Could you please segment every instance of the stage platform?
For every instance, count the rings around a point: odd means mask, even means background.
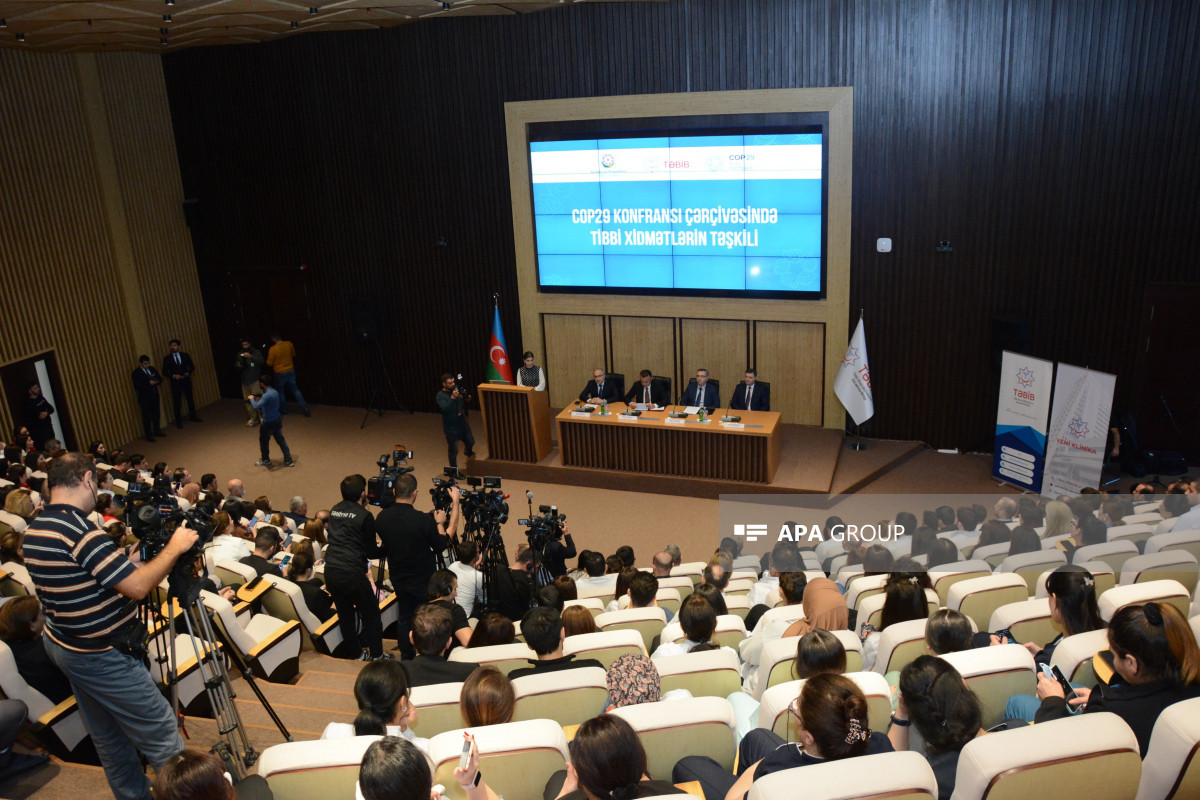
[[[470,473],[474,475],[495,475],[505,479],[710,499],[726,494],[789,493],[810,494],[837,494],[853,492],[922,449],[920,443],[864,439],[867,449],[858,451],[850,449],[851,440],[840,431],[808,426],[783,425],[780,463],[773,481],[765,484],[701,479],[564,466],[556,442],[549,455],[536,464],[495,460],[485,456],[472,462]]]

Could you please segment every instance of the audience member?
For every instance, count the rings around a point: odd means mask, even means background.
[[[1041,547],[1041,539],[1033,528],[1026,526],[1022,524],[1013,529],[1008,554],[1010,556],[1039,551]]]
[[[470,648],[508,644],[512,644],[515,640],[515,628],[512,621],[503,615],[495,613],[488,613],[481,618],[474,629],[466,646]]]
[[[804,591],[803,600],[804,618],[791,624],[784,633],[784,637],[801,636],[812,630],[846,630],[848,626],[848,610],[845,598],[832,580],[825,578],[818,578],[808,582]]]
[[[593,615],[586,607],[579,605],[573,605],[564,608],[561,613],[561,618],[566,637],[582,634],[594,633],[598,631]]]
[[[511,681],[493,666],[481,666],[469,675],[463,684],[460,696],[460,709],[464,724],[468,727],[474,727],[506,723],[512,720],[515,703],[515,693]]]
[[[779,586],[779,576],[784,573],[803,571],[803,561],[794,543],[785,541],[776,543],[771,551],[769,570],[753,586],[748,595],[748,601],[752,609],[756,606],[765,603],[768,595]]]
[[[615,554],[621,561],[625,569],[630,569],[635,567],[635,553],[632,547],[628,545],[623,545],[618,547]]]
[[[958,547],[949,539],[943,538],[939,538],[934,543],[929,552],[927,563],[927,569],[932,572],[935,567],[941,566],[958,562],[960,558]]]
[[[830,631],[815,629],[799,637],[797,644],[797,652],[793,672],[795,678],[805,680],[822,673],[842,674],[846,672],[847,658],[845,648],[841,640]]]
[[[652,573],[656,578],[669,577],[671,570],[671,557],[669,553],[665,551],[661,551],[653,556],[652,561]]]
[[[357,793],[364,800],[431,800],[433,786],[431,769],[426,755],[411,742],[399,737],[385,736],[367,748],[360,768]],[[478,749],[469,733],[464,733],[464,738],[471,743],[467,766],[454,768],[454,776],[467,800],[497,800],[497,796],[482,779],[479,769]]]
[[[457,594],[457,579],[451,570],[436,570],[429,581],[427,591],[427,601],[431,604],[446,608],[452,615],[452,628],[453,636],[456,641],[452,643],[451,649],[460,645],[465,646],[470,639],[472,633],[466,613],[455,601]]]
[[[614,715],[604,714],[583,722],[569,746],[571,760],[565,772],[556,773],[547,784],[543,800],[593,800],[610,797],[614,800],[650,796],[687,794],[667,780],[655,780],[648,774],[646,753],[637,734],[626,720]]]
[[[457,588],[456,601],[468,618],[473,615],[476,602],[481,599],[482,587],[482,576],[478,569],[482,563],[482,554],[476,541],[463,538],[455,549],[456,559],[449,568],[457,578]]]
[[[278,566],[269,560],[280,550],[282,540],[278,529],[269,525],[261,525],[256,528],[255,545],[254,550],[250,555],[240,559],[240,563],[253,568],[258,576],[269,574],[283,578],[282,572]]]
[[[215,753],[186,749],[168,760],[157,772],[153,788],[153,797],[157,800],[233,800],[238,796],[233,785],[226,778],[226,769],[220,758]],[[269,798],[270,792],[267,788],[265,796]],[[257,776],[251,776],[262,782]]]
[[[536,605],[540,607],[551,607],[557,610],[561,614],[564,608],[565,604],[561,591],[555,585],[547,585],[539,589],[537,593]]]
[[[764,624],[758,623],[762,616],[758,614],[753,622],[748,614],[746,620],[747,626],[751,631],[750,635],[739,644],[739,654],[743,664],[743,678],[746,691],[754,694],[757,682],[757,671],[763,646],[782,637],[792,621],[788,619],[775,619]],[[780,592],[783,605],[788,606],[798,605],[803,603],[807,582],[805,574],[801,572],[789,572],[780,576]]]
[[[575,581],[567,575],[560,575],[554,579],[552,585],[559,590],[563,601],[575,600],[579,598]]]
[[[412,619],[410,641],[416,653],[413,659],[402,662],[406,672],[409,686],[415,687],[442,683],[463,681],[478,666],[473,663],[448,661],[445,654],[449,651],[453,637],[451,612],[442,606],[426,604],[417,607]]]
[[[308,610],[322,622],[328,621],[334,614],[332,597],[325,591],[322,584],[313,577],[314,565],[311,553],[299,552],[293,554],[288,566],[287,578],[299,587]]]
[[[72,689],[66,676],[47,655],[43,639],[44,617],[38,597],[26,595],[9,599],[0,609],[0,639],[7,645],[12,654],[19,674],[29,686],[42,694],[53,704],[57,704],[72,696]]]
[[[563,646],[565,632],[559,612],[550,608],[540,607],[529,610],[521,621],[521,631],[527,644],[535,652],[537,659],[529,661],[530,667],[517,668],[507,673],[510,680],[529,675],[534,675],[581,667],[603,667],[602,663],[591,658],[578,659],[573,655],[563,655]]]
[[[1056,500],[1047,503],[1045,507],[1045,525],[1040,538],[1050,539],[1071,534],[1073,517],[1070,507],[1066,503]]]
[[[884,589],[885,597],[878,630],[865,621],[860,625],[860,637],[862,641],[862,662],[864,670],[871,670],[874,665],[882,632],[890,626],[901,622],[927,618],[929,612],[926,595],[918,577],[914,573],[890,573]]]
[[[633,577],[637,575],[640,571],[630,568],[624,568],[618,573],[613,598],[607,604],[604,610],[607,612],[617,611],[620,606],[619,600],[628,594],[630,582]]]
[[[893,569],[895,560],[894,554],[886,547],[880,544],[875,544],[867,548],[862,561],[863,577],[870,577],[889,573]]]
[[[576,580],[577,587],[581,588],[585,587],[602,590],[614,591],[617,575],[608,573],[606,561],[603,555],[595,551],[586,551],[582,558],[586,576]]]
[[[336,722],[328,723],[320,739],[346,738],[352,736],[381,735],[402,737],[414,743],[423,751],[428,751],[429,739],[419,739],[410,728],[418,719],[417,709],[411,702],[409,685],[404,668],[396,661],[382,660],[366,664],[359,673],[354,684],[354,695],[359,711],[353,724]]]
[[[682,604],[677,618],[685,640],[678,642],[669,641],[664,629],[663,642],[651,656],[654,658],[720,649],[711,640],[716,628],[717,612],[709,598],[698,592],[694,592]]]
[[[969,618],[955,610],[942,608],[930,614],[926,627],[926,646],[931,655],[939,655],[971,649],[974,633]]]

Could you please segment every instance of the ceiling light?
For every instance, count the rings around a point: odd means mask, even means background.
[[[25,41],[25,37],[23,33],[16,33],[15,36],[17,42],[23,42]]]
[[[309,9],[310,15],[316,15],[318,12],[318,8],[316,7],[310,7]]]
[[[160,34],[164,37],[168,35],[169,31],[168,29],[164,27],[165,28],[160,28]]]
[[[290,24],[290,29],[297,29],[299,26],[297,21],[292,21]]]
[[[160,39],[160,44],[163,45],[167,45],[168,41],[165,37]]]
[[[7,28],[7,23],[5,19],[0,19],[0,29],[4,29]]]
[[[169,7],[173,7],[175,3],[174,0],[165,0],[165,5]]]
[[[172,22],[172,15],[168,14],[166,14],[162,16],[162,21],[168,23]]]

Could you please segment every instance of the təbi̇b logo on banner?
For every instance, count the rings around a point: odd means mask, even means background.
[[[1053,370],[1053,363],[1006,351],[1003,355],[993,462],[993,476],[1000,480],[1038,492],[1042,483]]]

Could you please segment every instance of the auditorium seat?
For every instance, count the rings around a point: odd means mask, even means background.
[[[1158,580],[1173,580],[1179,582],[1189,593],[1197,587],[1198,567],[1196,556],[1182,550],[1166,550],[1154,553],[1132,557],[1126,561],[1121,572],[1119,585],[1127,585]]]
[[[730,647],[736,651],[742,640],[746,638],[747,634],[742,618],[734,614],[726,614],[716,616],[714,633],[711,640],[714,644]],[[677,617],[666,626],[661,635],[660,643],[679,643],[685,641],[686,637]]]
[[[983,712],[982,726],[986,729],[995,725],[1004,719],[1004,710],[1009,697],[1021,694],[1034,694],[1036,689],[1035,664],[1032,655],[1021,644],[1008,644],[944,654],[940,657],[954,666],[962,676],[968,687],[972,689],[980,699]]]
[[[834,579],[837,584],[843,587],[848,587],[854,579],[864,576],[865,571],[861,564],[852,566],[843,566],[836,571],[836,576]]]
[[[586,598],[584,599],[568,600],[563,602],[564,608],[572,606],[580,606],[588,609],[594,618],[605,612],[605,604],[600,598]],[[620,599],[627,601],[627,596]]]
[[[1114,571],[1119,573],[1125,561],[1139,554],[1136,544],[1128,539],[1079,547],[1073,554],[1073,562],[1082,563],[1090,561],[1100,561],[1109,565]]]
[[[925,641],[927,618],[902,622],[891,625],[881,633],[875,662],[871,670],[883,675],[889,672],[902,670],[906,665],[920,656],[928,653]]]
[[[724,599],[729,613],[736,615],[744,621],[746,617],[751,609],[749,598],[745,595],[732,595],[725,592]]]
[[[607,670],[618,657],[627,654],[645,654],[641,635],[635,630],[614,629],[605,631],[568,636],[564,641],[564,655],[575,655],[579,658],[592,658],[601,662]]]
[[[692,583],[692,589],[701,582],[704,570],[707,564],[701,560],[696,562],[685,562],[671,569],[670,577],[674,578],[685,577],[689,579]]]
[[[1097,683],[1093,665],[1093,659],[1096,653],[1109,647],[1106,628],[1064,637],[1055,648],[1050,662],[1052,666],[1057,666],[1070,682],[1090,688]]]
[[[936,778],[927,760],[917,752],[905,751],[884,753],[817,764],[776,772],[754,781],[747,796],[748,800],[793,800],[796,796],[796,786],[803,786],[804,800],[936,800],[938,795]]]
[[[673,588],[678,590],[681,597],[685,596],[691,593],[695,585],[690,577],[686,575],[678,575],[680,576],[662,577],[657,578],[659,589],[666,588]]]
[[[734,710],[730,702],[723,697],[704,696],[688,699],[636,704],[613,709],[610,713],[623,719],[635,730],[646,752],[648,774],[658,779],[669,780],[675,763],[684,756],[702,754],[711,757],[727,770],[732,771],[736,753]]]
[[[299,620],[286,621],[264,614],[255,614],[244,624],[238,619],[233,607],[224,597],[202,590],[200,595],[205,607],[211,611],[214,627],[236,648],[257,677],[276,683],[287,683],[298,674],[302,636]]]
[[[36,590],[25,566],[16,562],[7,562],[0,566],[0,596],[12,597],[34,595]]]
[[[995,570],[1000,573],[1018,574],[1026,581],[1028,594],[1033,597],[1036,593],[1036,584],[1039,576],[1046,571],[1052,571],[1067,562],[1065,554],[1057,549],[1051,550],[1042,550],[1009,556],[1003,559]]]
[[[1107,538],[1109,542],[1120,541],[1130,541],[1136,544],[1144,541],[1154,535],[1156,526],[1144,523],[1135,523],[1129,524],[1126,520],[1126,524],[1109,528]]]
[[[977,628],[984,629],[996,609],[1003,605],[1028,599],[1028,588],[1024,579],[1019,575],[998,573],[993,575],[957,582],[951,587],[947,598],[946,607],[960,612],[973,620]]]
[[[214,646],[198,637],[194,640],[188,635],[181,621],[177,621],[177,631],[174,641],[174,662],[171,658],[170,637],[168,628],[164,625],[152,634],[148,642],[150,664],[162,664],[164,669],[173,662],[176,669],[179,704],[184,713],[191,716],[212,717],[212,708],[205,690],[205,673],[212,674],[212,669],[208,667],[202,669],[196,644],[207,662],[223,648],[219,643]],[[156,665],[151,673],[157,678],[159,669]]]
[[[938,594],[941,607],[946,605],[950,588],[958,582],[987,576],[993,574],[990,566],[984,561],[965,560],[941,565],[929,570],[929,575],[934,589]]]
[[[657,606],[670,612],[673,616],[677,614],[682,604],[681,595],[684,595],[684,591],[671,587],[661,587],[656,591],[655,600]],[[631,600],[628,594],[618,599],[618,610],[623,610],[629,607]],[[686,589],[686,594],[691,594],[691,588]],[[680,580],[688,581],[684,577]]]
[[[883,593],[886,582],[889,576],[885,574],[866,577],[860,576],[853,579],[846,585],[845,594],[846,604],[849,609],[857,611],[862,600]]]
[[[798,644],[801,637],[795,636],[774,640],[765,644],[761,651],[753,696],[758,700],[764,691],[774,685],[796,679],[795,666]],[[849,630],[832,632],[842,643],[846,652],[846,673],[859,672],[862,668],[862,645],[857,635]]]
[[[537,659],[536,653],[526,645],[521,643],[514,643],[470,648],[456,647],[449,654],[448,661],[491,665],[504,675],[516,668],[529,666],[528,661]]]
[[[791,680],[768,688],[762,695],[757,727],[771,730],[789,742],[796,741],[795,722],[788,710],[788,705],[799,696],[804,680]],[[892,712],[890,687],[882,674],[872,672],[847,672],[846,677],[854,681],[867,699],[869,726],[873,731],[886,732],[889,725],[889,718]]]
[[[29,685],[19,673],[15,659],[7,644],[0,640],[0,691],[6,699],[20,700],[25,703],[31,731],[40,744],[52,754],[66,761],[99,765],[99,759],[74,697],[69,697],[56,705],[38,690]]]
[[[309,649],[328,655],[336,655],[343,644],[343,640],[336,612],[329,620],[322,622],[309,611],[299,587],[290,581],[271,575],[263,575],[264,579],[272,585],[261,597],[262,606],[273,617],[284,620],[298,620],[304,635],[303,643],[304,649]]]
[[[460,705],[462,685],[461,681],[420,686],[410,688],[410,700],[413,706],[418,712],[416,722],[409,725],[416,736],[423,738],[431,738],[436,735],[451,730],[459,729],[464,725]]]
[[[977,737],[964,747],[959,759],[953,800],[999,800],[1013,798],[1055,797],[1064,800],[1128,800],[1136,794],[1142,768],[1137,740],[1130,728],[1116,714],[1099,712],[1027,726],[998,735]]]
[[[1132,604],[1143,604],[1151,601],[1168,603],[1175,606],[1186,617],[1190,614],[1191,594],[1182,584],[1172,580],[1160,580],[1113,587],[1098,597],[1099,610],[1103,621],[1108,622],[1119,609]]]
[[[354,800],[360,766],[366,751],[381,736],[356,736],[338,739],[299,741],[278,744],[267,748],[262,752],[257,765],[257,773],[265,779],[275,800],[307,800],[320,797],[324,800]]]
[[[886,594],[876,594],[864,599],[859,606],[857,619],[859,626],[865,622],[878,629],[881,623],[882,611],[886,598]],[[939,599],[935,591],[931,589],[925,589],[929,614],[939,609]]]
[[[740,663],[736,654],[724,649],[662,657],[653,660],[660,677],[660,687],[663,694],[678,688],[686,689],[695,697],[707,696],[726,697],[733,692],[741,690]]]
[[[657,644],[657,640],[666,624],[666,615],[663,609],[654,607],[621,610],[602,614],[595,619],[597,627],[602,631],[627,629],[637,631],[642,638],[646,652],[653,652]]]
[[[997,608],[990,618],[987,630],[993,632],[1011,629],[1015,643],[1034,642],[1040,645],[1049,643],[1059,635],[1060,631],[1051,620],[1049,602],[1049,598],[1036,598],[1008,604]]]
[[[1146,540],[1145,554],[1150,554],[1166,550],[1182,550],[1188,552],[1200,560],[1200,530],[1190,530],[1186,531],[1159,533]]]
[[[605,604],[614,598],[615,585],[604,586],[600,585],[591,585],[581,582],[577,582],[577,595],[578,599],[587,599],[592,598],[599,599]]]
[[[1200,797],[1200,723],[1200,698],[1180,702],[1170,706],[1160,714],[1154,726],[1147,755],[1144,762],[1136,800],[1182,800]]]
[[[770,608],[761,615],[754,629],[762,628],[765,630],[766,625],[776,620],[794,622],[803,618],[804,614],[803,608],[801,604],[786,606],[778,606]]]
[[[975,548],[971,555],[971,560],[981,560],[987,562],[993,571],[1006,558],[1011,547],[1010,542],[1000,542],[1002,543],[993,544]]]
[[[727,599],[733,596],[742,596],[746,595],[752,590],[755,580],[748,578],[730,578],[723,593]]]
[[[1107,563],[1100,561],[1088,561],[1077,565],[1086,570],[1093,576],[1095,583],[1094,590],[1097,597],[1109,589],[1116,585],[1116,572]],[[1040,574],[1035,584],[1034,597],[1047,597],[1046,581],[1053,570],[1048,570]]]
[[[604,706],[608,693],[605,667],[580,667],[578,668],[524,676],[511,680],[516,695],[512,721],[550,719],[563,726],[579,724],[596,715]]]
[[[221,586],[244,585],[252,581],[258,576],[254,568],[231,559],[225,559],[215,565],[214,572],[221,579]]]
[[[735,574],[740,571],[747,570],[753,571],[756,577],[761,574],[761,557],[757,555],[743,555],[734,559],[733,563],[733,567]]]
[[[564,769],[569,757],[565,736],[561,726],[549,719],[537,719],[471,728],[479,752],[480,770],[489,786],[499,797],[528,799],[541,797],[547,781],[557,771]],[[447,787],[443,797],[452,800],[465,800],[465,793],[454,777],[463,747],[462,728],[437,735],[430,742],[429,753],[433,766],[433,782]]]
[[[1130,524],[1143,523],[1148,524],[1154,527],[1163,520],[1162,515],[1156,511],[1141,512],[1127,515],[1121,520],[1126,525]]]

